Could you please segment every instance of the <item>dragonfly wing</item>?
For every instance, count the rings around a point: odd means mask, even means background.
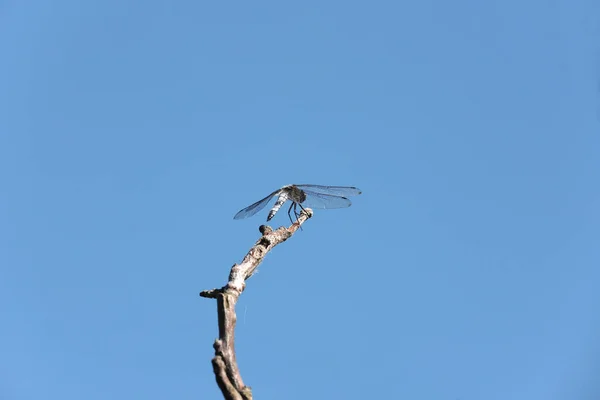
[[[313,192],[309,190],[303,189],[303,190],[306,195],[306,200],[300,204],[304,207],[308,207],[318,209],[326,209],[343,208],[351,206],[351,201],[344,197],[340,196],[330,195],[322,193]]]
[[[314,192],[333,195],[342,197],[347,196],[353,196],[361,194],[361,190],[355,187],[343,186],[329,186],[306,184],[294,185],[302,190],[306,190]]]
[[[246,218],[254,215],[265,207],[274,196],[280,192],[279,190],[273,192],[264,198],[249,206],[239,211],[233,218],[237,220]]]

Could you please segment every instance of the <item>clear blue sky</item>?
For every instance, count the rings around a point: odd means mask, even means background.
[[[240,261],[258,236],[267,211],[244,221],[233,221],[233,214],[283,184],[294,183],[359,186],[364,192],[349,209],[317,212],[301,232],[269,254],[240,300],[237,336],[238,359],[245,380],[258,399],[595,400],[600,399],[600,197],[599,4],[591,0],[351,2],[283,2],[32,1],[0,0],[0,398],[10,400],[49,399],[219,399],[210,362],[217,333],[215,301],[198,298],[198,291],[224,285],[231,265]],[[272,221],[275,227],[289,222],[283,212]]]

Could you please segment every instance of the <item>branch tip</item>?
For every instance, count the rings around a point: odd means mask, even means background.
[[[314,214],[312,209],[310,208],[306,208],[301,211],[301,214],[303,214],[307,216],[307,218],[311,218]]]

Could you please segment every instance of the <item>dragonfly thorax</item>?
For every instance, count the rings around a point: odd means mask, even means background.
[[[287,188],[288,198],[292,201],[298,203],[303,203],[306,199],[306,195],[304,191],[300,189],[293,185],[291,185]]]

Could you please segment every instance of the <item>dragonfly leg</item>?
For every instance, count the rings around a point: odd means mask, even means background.
[[[291,202],[290,206],[288,210],[288,215],[292,224],[294,223],[294,222],[291,216],[292,207],[294,207],[294,209],[294,213],[295,211],[295,207],[293,206],[295,206],[296,203],[295,202]]]
[[[303,206],[299,203],[298,204],[302,210],[303,211],[304,211],[307,215],[308,213]]]
[[[296,219],[296,223],[298,220],[300,215],[297,211],[297,207],[299,204],[302,209],[302,206],[298,203],[293,202],[294,208],[294,212]],[[300,230],[303,230],[302,226],[300,226]]]

